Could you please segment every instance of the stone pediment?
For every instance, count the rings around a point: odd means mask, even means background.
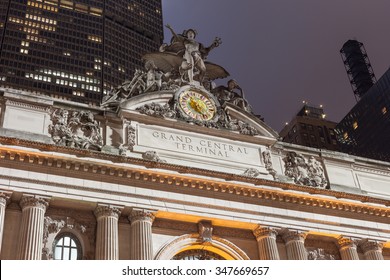
[[[125,118],[132,113],[145,115],[169,121],[173,120],[185,123],[194,124],[198,126],[220,130],[227,132],[232,132],[235,134],[249,135],[259,138],[265,137],[269,139],[274,139],[275,143],[278,138],[278,134],[258,117],[244,110],[238,106],[228,102],[222,103],[215,100],[219,110],[221,111],[216,114],[223,114],[224,121],[221,121],[220,115],[218,120],[214,120],[206,121],[192,118],[191,116],[187,116],[185,112],[180,112],[180,105],[175,97],[182,88],[175,90],[167,90],[152,92],[135,96],[127,100],[122,101],[118,107],[118,111],[119,115]],[[205,91],[211,96],[214,96],[210,93]],[[209,131],[205,133],[214,133]]]

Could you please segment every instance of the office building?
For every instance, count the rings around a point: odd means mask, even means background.
[[[390,68],[362,97],[358,102],[338,124],[335,130],[342,151],[354,155],[387,161],[390,161],[390,148],[388,144],[390,140],[390,119],[389,115],[390,105]]]
[[[318,107],[310,106],[308,104],[304,104],[303,106],[290,122],[286,124],[284,128],[280,131],[280,136],[284,142],[291,143],[316,148],[331,150],[339,150],[334,129],[337,123],[327,120],[322,106]]]
[[[161,0],[139,0],[135,1],[115,0],[17,0],[13,1],[0,1],[0,85],[46,94],[56,98],[97,105],[101,102],[103,96],[112,88],[120,84],[133,75],[136,68],[144,69],[140,58],[144,53],[154,51],[161,45],[163,36],[161,5]]]

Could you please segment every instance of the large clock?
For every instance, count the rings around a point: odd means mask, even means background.
[[[183,90],[179,93],[178,98],[178,104],[182,111],[188,116],[196,120],[203,121],[207,121],[211,120],[215,117],[217,109],[215,101],[210,97],[207,93],[197,89],[191,88]]]

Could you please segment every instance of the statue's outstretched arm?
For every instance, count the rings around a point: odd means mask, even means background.
[[[174,38],[175,37],[176,39],[180,38],[178,36],[173,29],[169,24],[166,24],[166,26],[171,32]]]

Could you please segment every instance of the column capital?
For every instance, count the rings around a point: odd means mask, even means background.
[[[347,237],[341,236],[338,238],[337,239],[337,245],[339,249],[348,248],[356,248],[357,242],[357,241]]]
[[[117,219],[118,219],[121,213],[122,207],[113,206],[111,205],[99,204],[94,211],[94,213],[97,219],[101,218],[102,217],[113,217]]]
[[[0,191],[0,203],[6,205],[10,198],[12,194],[11,192],[6,192],[2,191],[1,193]]]
[[[279,233],[285,242],[286,243],[293,241],[304,241],[307,235],[307,233],[296,230],[286,229],[288,228],[284,228],[280,230]]]
[[[132,223],[136,221],[146,221],[152,223],[154,223],[153,222],[155,218],[155,214],[149,211],[145,210],[137,209],[133,209],[129,215],[128,218],[131,224]]]
[[[271,237],[276,238],[277,234],[278,234],[277,230],[272,228],[266,227],[264,227],[260,225],[257,225],[259,226],[255,229],[253,231],[254,236],[258,239],[264,237]]]
[[[383,247],[383,243],[378,242],[374,240],[364,239],[362,240],[360,240],[358,244],[364,253],[372,251],[379,251],[381,252]]]
[[[49,198],[45,197],[36,196],[30,195],[25,195],[21,198],[20,202],[20,206],[22,209],[23,211],[25,208],[34,207],[39,208],[45,211],[49,205]]]

